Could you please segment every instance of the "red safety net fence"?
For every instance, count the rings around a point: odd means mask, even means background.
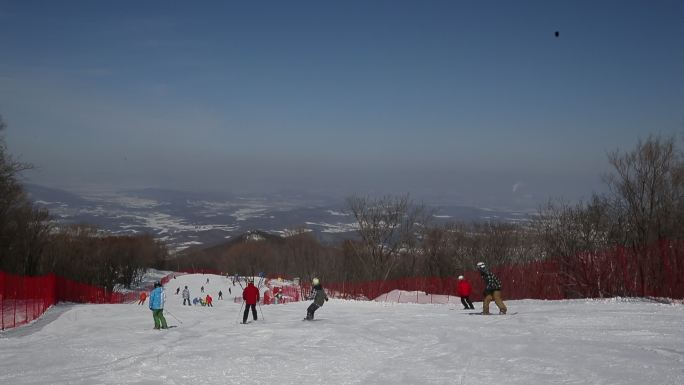
[[[621,296],[626,297],[654,297],[678,299],[684,298],[684,241],[671,241],[663,240],[651,246],[637,249],[618,247],[603,251],[583,253],[562,259],[558,258],[541,261],[497,267],[492,269],[502,283],[505,299],[545,299],[592,298]],[[140,292],[119,293],[61,278],[52,274],[38,277],[16,276],[0,272],[0,327],[4,329],[22,325],[37,318],[52,305],[62,301],[81,303],[124,303],[137,301]],[[456,303],[456,277],[411,277],[387,281],[323,283],[328,295],[334,298],[422,303]],[[264,304],[288,303],[306,299],[312,288],[306,284],[298,286],[272,279],[266,279],[262,299]],[[463,274],[472,284],[472,300],[481,300],[484,287],[478,272],[470,271]],[[199,271],[195,270],[186,273],[222,274],[211,270]],[[172,273],[160,281],[165,284],[173,277],[184,273]],[[242,299],[236,296],[236,303]]]
[[[648,247],[633,249],[618,247],[602,251],[582,253],[563,259],[558,258],[498,267],[491,269],[501,281],[505,299],[542,299],[551,300],[577,298],[626,297],[653,297],[679,299],[684,298],[684,242],[664,240]],[[384,281],[323,283],[329,297],[348,299],[422,303],[440,303],[461,302],[456,296],[456,277],[413,277]],[[462,274],[472,285],[471,300],[482,300],[484,288],[479,272],[471,271]],[[303,298],[309,295],[310,285],[304,284],[301,289]]]
[[[300,301],[302,298],[300,294],[300,288],[296,286],[286,285],[281,286],[267,286],[268,290],[264,294],[263,299],[263,303],[267,305],[272,304],[282,304]]]
[[[103,288],[80,283],[62,278],[52,274],[34,277],[24,276],[18,276],[0,272],[0,329],[13,328],[30,322],[38,318],[51,306],[59,302],[90,303],[107,303],[111,304],[132,302],[138,300],[139,292],[123,293],[108,291]]]
[[[284,281],[281,279],[274,279],[266,278],[262,281],[262,285],[257,287],[261,293],[259,302],[265,305],[272,305],[283,304],[301,301],[302,297],[300,293],[301,289],[300,287],[292,284],[288,281]],[[240,303],[243,301],[241,295],[237,295],[233,298],[235,303]]]
[[[329,283],[323,285],[329,297],[345,299],[364,300],[371,300],[406,303],[461,303],[456,291],[457,277],[410,277],[392,280],[361,282],[347,282]],[[500,278],[507,299],[535,298],[542,299],[561,299],[565,298],[561,283],[558,277],[558,263],[554,261],[541,261],[524,264],[508,266],[491,270]],[[483,298],[484,285],[479,273],[474,271],[464,272],[464,278],[470,282],[472,287],[471,299],[477,301]],[[302,288],[302,296],[307,297],[311,289],[311,285],[305,284]]]

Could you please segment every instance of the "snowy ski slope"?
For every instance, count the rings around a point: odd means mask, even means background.
[[[507,301],[509,310],[520,312],[514,316],[470,316],[454,305],[424,305],[332,300],[316,313],[318,322],[302,322],[310,301],[282,305],[262,306],[264,318],[246,325],[238,324],[240,304],[229,300],[228,287],[239,296],[240,286],[232,286],[227,278],[210,275],[187,275],[170,281],[167,287],[167,322],[178,327],[163,331],[154,330],[151,313],[146,305],[58,305],[32,325],[0,333],[0,384],[72,384],[81,385],[104,384],[468,384],[684,384],[684,306],[659,304],[639,300]],[[187,284],[193,297],[199,295],[201,285],[214,297],[214,307],[183,307],[174,290]],[[224,291],[224,301],[218,301],[218,290]]]

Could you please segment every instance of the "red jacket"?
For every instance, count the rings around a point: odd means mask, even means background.
[[[465,279],[458,281],[457,286],[457,295],[460,297],[469,297],[471,294],[472,289],[470,283]]]
[[[247,287],[243,290],[243,294],[242,296],[248,305],[255,305],[260,299],[260,295],[259,290],[252,284],[254,283],[249,283]]]

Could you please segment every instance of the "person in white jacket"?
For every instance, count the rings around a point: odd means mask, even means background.
[[[187,300],[187,305],[191,307],[191,303],[189,290],[187,286],[186,285],[182,293],[183,303],[183,305],[185,305]]]

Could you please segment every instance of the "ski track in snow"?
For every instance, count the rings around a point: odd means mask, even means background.
[[[260,307],[258,321],[241,326],[240,303],[233,303],[232,297],[241,293],[240,285],[232,286],[227,278],[211,275],[178,276],[167,285],[166,322],[179,327],[163,331],[153,330],[151,313],[146,305],[71,305],[50,310],[48,322],[38,322],[0,334],[0,384],[7,384],[354,384],[684,384],[684,306],[653,303],[645,301],[538,301],[534,300],[506,301],[510,311],[520,312],[514,316],[474,317],[464,310],[453,311],[453,305],[424,305],[332,300],[316,312],[317,322],[301,322],[311,301]],[[215,299],[213,308],[181,306],[182,298],[174,294],[177,287],[189,286],[192,297],[200,295],[200,286]],[[218,300],[218,289],[224,292],[224,301]],[[229,286],[234,295],[227,295]]]

